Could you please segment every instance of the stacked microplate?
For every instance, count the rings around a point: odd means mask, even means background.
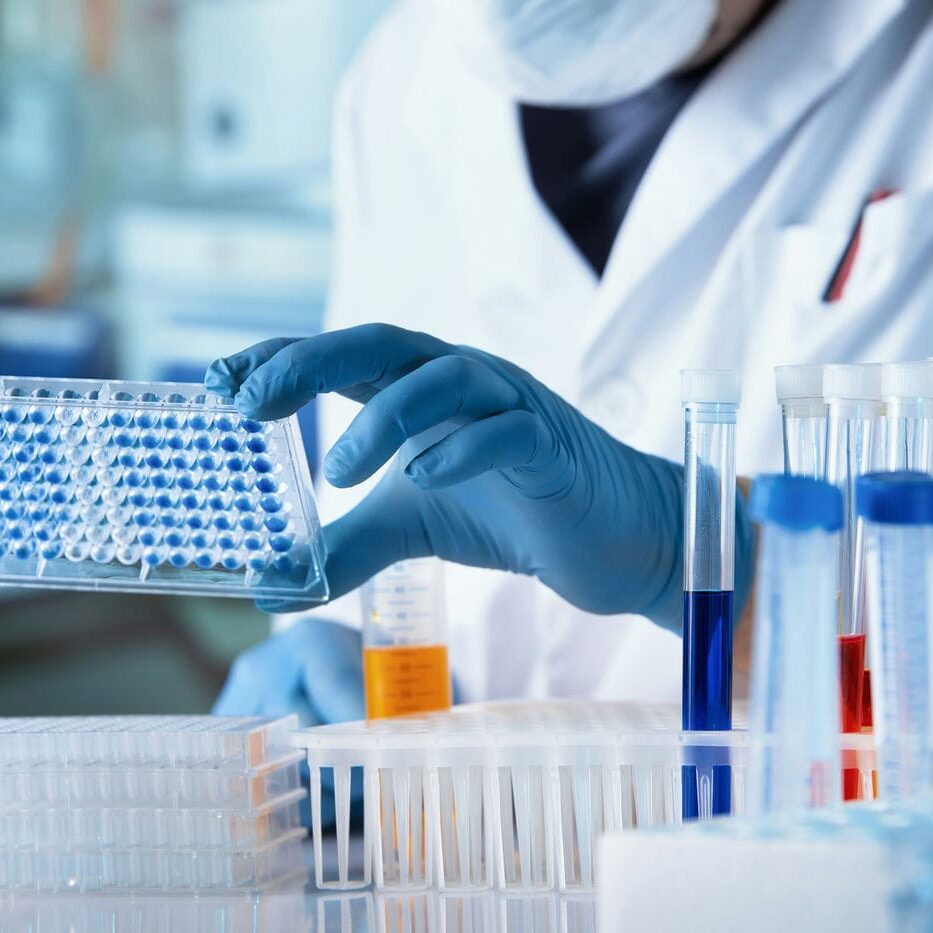
[[[321,727],[300,731],[293,740],[307,751],[311,780],[311,810],[318,886],[345,889],[374,883],[378,888],[457,890],[495,888],[507,891],[591,889],[596,883],[595,842],[603,832],[680,823],[683,768],[696,767],[700,818],[711,816],[712,768],[726,765],[731,776],[733,812],[745,811],[748,740],[746,732],[680,732],[680,707],[652,707],[568,701],[562,702],[481,704],[418,717]],[[326,877],[322,817],[324,795],[334,794],[336,817],[336,877]],[[873,759],[870,736],[847,736],[846,765],[857,768],[865,786],[871,786]],[[362,786],[363,844],[360,873],[351,874],[351,795]]]
[[[305,794],[300,782],[299,763],[303,756],[291,747],[288,736],[298,726],[295,716],[281,719],[246,718],[129,716],[0,719],[0,889],[44,891],[194,890],[240,888],[274,883],[302,871],[300,806]]]
[[[206,394],[201,385],[24,379],[1,377],[0,382],[0,583],[51,588],[114,590],[232,596],[315,602],[327,599],[323,546],[308,466],[295,417],[266,423],[242,417],[230,401]]]

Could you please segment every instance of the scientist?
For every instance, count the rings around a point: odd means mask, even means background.
[[[770,368],[777,363],[912,358],[933,354],[933,2],[913,0],[400,0],[375,31],[342,89],[335,130],[337,252],[328,334],[308,341],[266,343],[211,366],[207,383],[235,395],[243,410],[266,417],[285,415],[319,394],[325,443],[338,442],[325,459],[322,498],[333,590],[340,596],[393,559],[430,552],[460,563],[448,572],[451,661],[460,698],[567,695],[676,701],[680,694],[679,600],[682,430],[677,369],[722,366],[742,370],[745,392],[738,436],[738,469],[747,474],[779,466],[780,437]],[[359,634],[359,605],[353,597],[338,600],[240,656],[216,707],[222,713],[299,711],[308,722],[363,716]],[[751,578],[751,535],[740,503],[736,564],[740,600]],[[353,327],[377,319],[406,329]]]

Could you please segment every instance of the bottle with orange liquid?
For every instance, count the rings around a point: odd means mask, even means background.
[[[363,663],[367,719],[377,719],[450,709],[452,698],[446,632],[446,610],[443,581],[443,564],[435,558],[422,558],[400,562],[386,569],[367,583],[361,591],[363,612]]]

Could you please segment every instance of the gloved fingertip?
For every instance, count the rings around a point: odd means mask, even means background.
[[[425,490],[438,489],[451,485],[450,479],[443,469],[443,458],[434,452],[429,450],[413,459],[404,469],[405,476],[418,487]]]
[[[225,358],[219,358],[211,363],[207,368],[204,379],[205,388],[214,393],[231,396],[235,395],[238,387],[238,382],[233,373],[229,361]]]
[[[248,381],[240,386],[234,397],[234,404],[238,411],[245,417],[263,420],[263,415],[262,408],[264,400],[257,391],[256,388]]]
[[[344,440],[337,442],[325,456],[322,466],[323,475],[332,486],[343,488],[353,485],[353,480],[351,474],[354,464],[355,457],[348,442]]]

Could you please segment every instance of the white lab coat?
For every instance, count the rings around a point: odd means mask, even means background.
[[[432,14],[433,0],[402,0],[378,27],[344,84],[336,124],[337,261],[328,328],[383,320],[491,351],[525,367],[617,437],[638,448],[680,460],[683,445],[678,370],[685,367],[733,367],[742,370],[745,392],[738,433],[738,471],[745,474],[780,468],[780,424],[771,368],[778,363],[919,358],[933,353],[933,3],[902,0],[782,0],[759,29],[718,66],[680,113],[653,159],[617,236],[604,277],[598,280],[536,195],[526,168],[515,105],[466,71]],[[681,641],[638,617],[596,617],[573,608],[533,579],[448,564],[447,578],[452,666],[464,698],[561,695],[677,701],[681,691]],[[820,298],[868,195],[885,186],[901,193],[866,209],[857,259],[843,300],[827,305]],[[351,419],[355,405],[330,397],[322,401],[322,438],[325,451]],[[335,491],[322,483],[320,505],[327,521],[347,510],[365,490]],[[353,595],[317,611],[359,625],[358,601]]]

